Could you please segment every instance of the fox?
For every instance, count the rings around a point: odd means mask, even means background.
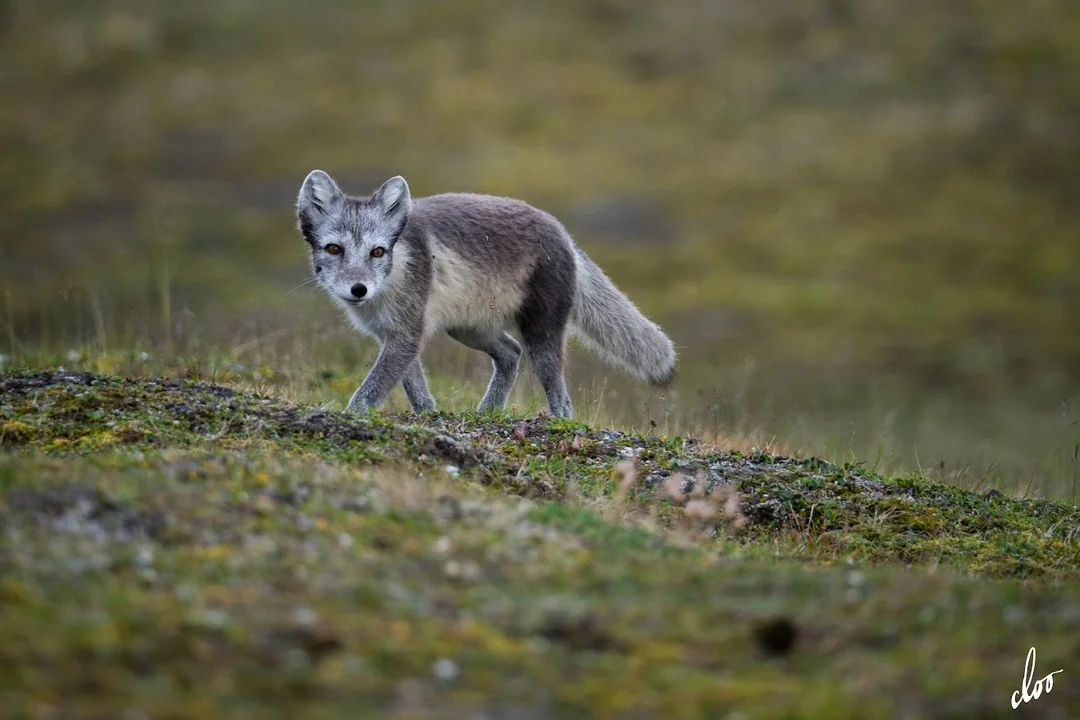
[[[312,271],[318,286],[343,310],[357,331],[378,341],[380,350],[365,379],[350,398],[346,411],[364,413],[380,407],[399,382],[415,414],[436,410],[420,356],[427,342],[443,332],[460,344],[490,356],[493,370],[487,389],[476,408],[478,414],[504,410],[524,353],[543,390],[551,417],[574,417],[565,374],[566,340],[571,333],[613,367],[656,387],[669,387],[676,373],[676,346],[658,325],[649,320],[575,243],[564,225],[551,214],[519,199],[474,193],[444,193],[413,199],[406,179],[396,174],[368,196],[347,195],[327,172],[315,168],[303,180],[296,204],[297,228],[310,249]]]

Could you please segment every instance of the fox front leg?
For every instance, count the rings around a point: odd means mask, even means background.
[[[436,403],[429,390],[420,358],[418,357],[409,366],[402,380],[402,385],[414,413],[436,410]]]
[[[368,375],[353,395],[347,408],[351,412],[366,413],[369,409],[379,407],[395,385],[403,379],[412,364],[419,357],[419,341],[389,340],[382,348]]]

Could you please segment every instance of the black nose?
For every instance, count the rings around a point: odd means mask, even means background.
[[[356,283],[351,288],[351,293],[354,297],[358,298],[362,298],[366,295],[367,289],[365,285],[360,283]]]

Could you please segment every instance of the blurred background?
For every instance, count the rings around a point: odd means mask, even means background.
[[[681,347],[681,375],[673,390],[657,393],[612,375],[582,351],[572,353],[571,382],[579,418],[660,432],[692,432],[727,444],[863,462],[882,471],[921,470],[976,488],[1076,498],[1080,490],[1080,321],[1080,5],[1072,0],[668,0],[455,0],[184,0],[0,0],[0,352],[5,365],[52,363],[130,373],[178,372],[251,381],[302,400],[341,409],[376,352],[310,284],[306,248],[294,229],[293,202],[304,175],[315,166],[333,173],[348,192],[367,193],[392,174],[404,174],[416,195],[470,190],[521,197],[559,216],[584,248]],[[488,359],[440,339],[425,356],[442,408],[469,409],[477,401],[489,372]],[[536,382],[523,372],[513,399],[523,413],[543,404]]]

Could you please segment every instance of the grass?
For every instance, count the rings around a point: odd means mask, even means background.
[[[569,376],[576,406],[589,424],[665,434],[690,434],[748,452],[756,448],[783,449],[788,455],[821,457],[837,463],[862,461],[884,475],[915,472],[977,492],[989,489],[1059,499],[1080,498],[1080,464],[1076,452],[1080,431],[1075,408],[1065,401],[1049,413],[1004,396],[987,398],[980,417],[971,417],[972,408],[939,393],[900,396],[894,384],[836,377],[815,399],[804,378],[796,389],[784,375],[768,376],[751,366],[714,378],[715,389],[706,392],[680,381],[674,388],[658,393],[606,372],[591,355],[571,347]],[[294,324],[244,330],[228,343],[202,336],[203,322],[177,336],[175,345],[142,342],[133,350],[104,350],[97,342],[72,346],[61,353],[50,347],[28,348],[0,357],[0,366],[61,366],[67,369],[139,376],[160,375],[228,381],[298,403],[339,410],[363,377],[364,367],[374,360],[375,344],[357,337],[335,313],[327,318],[296,318]],[[462,411],[474,406],[491,372],[487,357],[438,338],[424,353],[434,393],[442,407]],[[509,402],[518,412],[532,413],[542,406],[542,391],[524,365]],[[397,390],[388,401],[393,410],[407,410],[404,395]],[[1007,442],[996,439],[1007,430],[1013,434]]]
[[[918,475],[886,478],[857,465],[722,450],[685,437],[624,432],[542,417],[383,413],[358,418],[231,386],[195,380],[128,378],[84,372],[20,369],[0,376],[0,488],[1,566],[0,684],[7,717],[345,717],[736,717],[1005,717],[1029,646],[1037,646],[1040,671],[1066,667],[1054,689],[1030,707],[1040,717],[1067,717],[1080,705],[1076,684],[1066,681],[1076,652],[1080,506],[962,490]]]

